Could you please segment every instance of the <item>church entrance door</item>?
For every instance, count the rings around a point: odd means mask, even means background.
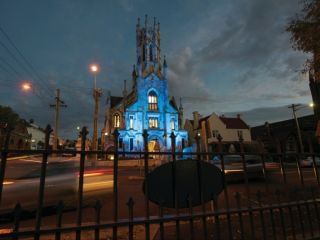
[[[160,145],[157,139],[153,139],[149,141],[148,146],[149,152],[156,152],[160,151]]]

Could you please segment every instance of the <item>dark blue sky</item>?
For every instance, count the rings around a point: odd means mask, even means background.
[[[114,1],[96,0],[92,1],[78,0],[71,1],[63,0],[33,0],[23,1],[1,0],[0,5],[0,25],[34,67],[36,74],[27,70],[24,62],[0,31],[0,41],[14,53],[18,61],[0,44],[0,105],[9,105],[22,117],[28,119],[32,118],[42,126],[53,121],[53,110],[47,106],[53,102],[54,90],[60,87],[62,97],[69,106],[61,112],[61,126],[63,136],[72,137],[76,134],[76,125],[86,125],[91,129],[92,123],[93,101],[91,92],[92,78],[88,71],[88,65],[93,62],[100,63],[101,71],[98,77],[98,85],[105,92],[110,89],[113,94],[121,94],[124,78],[130,81],[132,66],[135,62],[135,26],[137,17],[144,19],[144,15],[148,14],[150,23],[155,15],[161,24],[161,41],[162,55],[166,55],[170,70],[169,77],[170,95],[183,99],[186,117],[190,117],[192,112],[197,110],[203,115],[211,112],[224,113],[241,113],[251,126],[260,124],[269,121],[291,118],[290,112],[284,106],[293,103],[309,103],[311,98],[306,77],[299,73],[307,56],[291,49],[289,34],[284,31],[289,18],[299,11],[299,0],[246,0],[228,1],[210,0],[206,1],[188,0],[169,1],[125,0]],[[24,80],[34,81],[35,93],[22,93],[18,85]],[[106,94],[101,101],[101,123],[102,123]],[[308,113],[304,111],[298,114]]]

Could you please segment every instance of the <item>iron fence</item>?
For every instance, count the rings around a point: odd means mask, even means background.
[[[311,239],[320,236],[319,191],[319,171],[317,163],[318,156],[310,145],[308,152],[285,152],[278,146],[276,152],[266,152],[261,144],[254,152],[248,153],[244,151],[244,142],[239,138],[239,151],[232,153],[223,151],[223,143],[221,137],[214,152],[201,152],[199,138],[196,139],[197,151],[185,153],[177,151],[175,144],[175,133],[171,134],[171,150],[164,152],[149,152],[148,145],[148,131],[143,132],[144,146],[144,151],[120,151],[118,146],[119,134],[117,130],[113,133],[114,141],[114,151],[85,151],[85,145],[88,131],[84,127],[81,132],[81,150],[77,151],[67,150],[54,151],[49,149],[49,138],[51,130],[50,126],[46,127],[45,150],[20,150],[8,149],[9,133],[1,153],[0,184],[0,207],[3,196],[3,188],[7,168],[8,154],[15,153],[28,155],[37,154],[42,155],[35,219],[33,228],[20,226],[24,221],[23,204],[17,203],[12,212],[12,219],[1,226],[0,239],[39,239],[44,236],[50,239],[63,239],[66,234],[73,239],[121,239],[228,239]],[[129,196],[125,205],[120,205],[119,188],[120,161],[132,161],[118,157],[123,155],[130,156],[143,156],[143,181],[151,171],[150,156],[165,156],[167,162],[173,162],[173,173],[174,209],[169,209],[160,202],[157,206],[149,201],[149,192],[148,181],[144,182],[143,209],[135,214],[137,201],[134,196]],[[79,163],[75,221],[74,224],[63,224],[63,216],[67,214],[64,201],[57,201],[55,213],[56,217],[55,223],[44,225],[43,220],[45,214],[44,193],[46,184],[48,160],[49,156],[60,153],[75,153],[80,155]],[[186,199],[188,207],[183,209],[179,207],[178,191],[176,184],[177,173],[176,165],[178,158],[187,154],[196,161],[212,162],[213,156],[219,159],[219,164],[223,177],[223,192],[219,195],[213,194],[210,201],[204,201],[202,187],[207,179],[203,179],[201,174],[201,164],[197,165],[196,171],[198,178],[200,197],[200,206],[194,206],[193,197],[190,193]],[[113,169],[112,202],[112,212],[107,212],[109,219],[103,219],[104,207],[101,200],[96,200],[94,204],[86,205],[84,199],[84,176],[87,158],[89,154],[113,155],[112,165]],[[229,183],[228,178],[229,163],[225,162],[231,154],[239,156],[241,169],[230,169],[242,176],[243,183]],[[250,167],[248,161],[248,154],[258,156],[262,177],[260,181],[250,179]],[[88,221],[84,219],[83,212],[86,207],[94,210],[94,220]],[[312,162],[306,173],[302,165],[302,160],[308,158]],[[126,208],[127,217],[119,217],[119,209]],[[137,234],[137,229],[141,230],[143,236]]]

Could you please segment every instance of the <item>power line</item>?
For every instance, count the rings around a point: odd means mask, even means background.
[[[20,77],[20,73],[8,62],[3,58],[0,57],[0,59],[12,72],[16,74],[16,76]]]
[[[34,78],[34,80],[38,79],[38,82],[39,86],[42,85],[41,87],[42,87],[46,90],[49,95],[53,96],[53,95],[50,88],[48,88],[45,82],[44,82],[36,71],[32,64],[31,64],[17,47],[8,35],[0,25],[0,30],[11,45],[16,51],[23,60],[25,64],[29,67],[29,69],[25,67],[25,66],[12,52],[2,41],[0,41],[0,45],[7,50],[7,51],[14,60],[29,74]],[[30,68],[31,70],[31,71],[29,70]]]

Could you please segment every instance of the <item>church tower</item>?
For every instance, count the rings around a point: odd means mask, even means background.
[[[161,62],[160,51],[160,23],[156,21],[155,17],[153,21],[153,25],[150,25],[148,21],[148,17],[146,14],[145,19],[144,26],[141,26],[140,22],[140,18],[138,18],[138,22],[136,26],[136,40],[137,70],[138,76],[145,76],[150,73],[153,72],[161,71],[161,65],[160,60]]]
[[[173,97],[169,100],[168,81],[168,67],[165,55],[162,60],[160,56],[160,25],[154,17],[152,24],[148,22],[148,18],[146,14],[144,24],[141,25],[139,17],[136,26],[136,57],[131,74],[132,84],[132,91],[127,91],[126,80],[124,83],[123,96],[110,96],[110,103],[106,112],[105,130],[104,134],[105,142],[104,148],[107,149],[114,144],[113,132],[116,128],[119,133],[119,148],[129,151],[141,150],[145,147],[143,135],[144,131],[148,130],[148,147],[150,151],[157,151],[170,149],[172,145],[170,136],[173,132],[176,137],[176,147],[180,149],[184,147],[188,137],[188,133],[182,129],[183,108],[181,102],[179,108]]]

